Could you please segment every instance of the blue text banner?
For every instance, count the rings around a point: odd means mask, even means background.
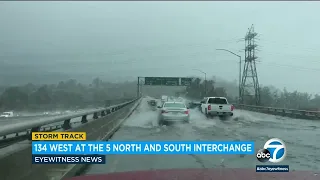
[[[217,142],[213,141],[209,142],[193,141],[190,142],[186,141],[180,142],[174,141],[170,142],[127,142],[85,141],[33,141],[32,144],[32,154],[94,154],[98,155],[109,154],[254,154],[254,142],[246,141],[225,141]]]

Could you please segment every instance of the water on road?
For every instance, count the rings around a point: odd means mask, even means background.
[[[315,171],[320,169],[320,160],[317,154],[320,148],[320,122],[307,120],[293,119],[239,110],[236,110],[234,117],[228,120],[221,120],[217,118],[208,119],[196,109],[190,110],[190,124],[178,124],[167,126],[159,126],[157,119],[157,110],[149,106],[147,102],[148,98],[144,98],[138,108],[115,134],[110,141],[168,141],[172,140],[177,141],[195,141],[199,140],[216,141],[232,141],[236,140],[251,141],[255,141],[255,150],[261,149],[267,140],[274,137],[282,139],[286,143],[287,149],[287,155],[285,160],[281,164],[290,166],[290,171],[295,170],[313,170]],[[106,165],[93,165],[84,173],[89,174],[95,174],[130,171],[160,169],[183,168],[249,168],[254,169],[256,165],[260,164],[254,155],[196,155],[191,154],[187,155],[108,155]]]

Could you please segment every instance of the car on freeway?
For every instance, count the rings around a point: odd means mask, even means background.
[[[3,112],[0,116],[0,118],[4,118],[13,117],[14,116],[13,112]]]
[[[189,123],[190,116],[189,113],[189,108],[182,102],[176,102],[172,101],[174,102],[164,102],[162,106],[158,106],[158,107],[160,110],[158,119],[159,121],[159,125],[161,125],[165,124],[169,122],[180,122]]]
[[[200,107],[201,112],[205,114],[207,117],[218,116],[223,118],[233,116],[233,114],[234,106],[231,104],[229,104],[227,98],[223,97],[205,97],[201,102],[201,109]]]
[[[157,104],[156,100],[151,100],[147,102],[150,104],[148,105],[154,106],[158,105]]]
[[[168,96],[163,95],[161,98],[161,102],[163,102],[163,103],[168,101]]]
[[[181,97],[179,97],[175,99],[178,100],[176,101],[182,102],[185,100]]]

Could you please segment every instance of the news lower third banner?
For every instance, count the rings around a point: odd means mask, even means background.
[[[32,132],[32,141],[82,141],[86,140],[86,132]]]
[[[106,159],[105,155],[61,155],[57,154],[59,155],[32,155],[32,164],[104,164],[106,163]]]
[[[123,154],[250,154],[254,154],[254,142],[234,141],[223,141],[219,142],[213,141],[207,142],[201,141],[187,142],[189,141],[178,142],[174,141],[164,142],[122,142],[90,141],[32,141],[32,155],[77,155],[81,154],[92,155]]]

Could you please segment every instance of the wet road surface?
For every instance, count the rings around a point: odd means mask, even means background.
[[[287,157],[281,164],[290,166],[290,171],[295,170],[313,170],[315,171],[320,169],[320,159],[317,155],[320,148],[320,122],[316,121],[293,119],[240,110],[236,110],[233,118],[224,121],[217,118],[209,119],[195,109],[190,110],[190,124],[178,124],[159,127],[157,120],[157,113],[156,109],[149,107],[147,102],[148,98],[144,98],[138,108],[132,115],[114,135],[110,141],[162,141],[169,140],[182,141],[187,140],[191,141],[202,140],[216,141],[221,140],[232,141],[236,140],[251,141],[255,141],[255,150],[261,149],[267,140],[274,137],[282,139],[286,143],[287,149]],[[243,156],[237,155],[191,155],[108,155],[106,165],[91,165],[84,174],[95,174],[143,170],[181,168],[215,168],[219,167],[228,168],[250,168],[254,169],[256,165],[261,164],[257,160],[254,155],[247,155]]]

